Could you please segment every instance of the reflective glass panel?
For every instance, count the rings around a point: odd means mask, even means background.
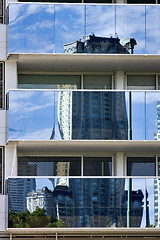
[[[130,176],[155,176],[156,174],[156,164],[155,157],[127,157],[127,175]]]
[[[146,139],[149,140],[160,140],[160,93],[159,91],[157,92],[147,92],[146,95]]]
[[[154,193],[154,187],[155,189],[154,181],[157,179],[149,178],[147,179],[131,179],[131,190],[132,188],[131,195],[131,226],[134,227],[137,225],[138,225],[142,228],[148,227],[152,227],[156,226],[155,215],[155,211],[156,209],[154,205],[154,199],[156,195]]]
[[[156,84],[156,80],[155,75],[128,75],[127,78],[127,89],[130,90],[155,90]]]
[[[132,131],[132,135],[131,139],[134,140],[145,140],[146,138],[146,93],[144,92],[132,92],[131,95],[131,100],[130,98],[131,104],[131,119]]]
[[[18,176],[80,176],[81,174],[81,158],[79,157],[73,157],[67,156],[63,157],[57,156],[50,157],[52,156],[20,156],[22,157],[18,157]]]
[[[84,6],[82,5],[73,5],[75,4],[67,5],[57,5],[59,4],[55,5],[55,35],[56,53],[69,53],[67,54],[77,53],[81,52],[81,43],[80,39],[84,36],[85,25]]]
[[[9,227],[87,227],[126,227],[127,206],[125,198],[127,190],[126,187],[128,182],[124,179],[86,178],[52,178],[22,179],[24,178],[14,179],[8,179],[8,197],[9,223]],[[28,210],[29,212],[21,218],[21,212]],[[34,216],[38,216],[38,220],[34,221]],[[19,220],[17,217],[17,213],[19,213]],[[58,219],[62,220],[59,223]]]
[[[118,5],[120,6],[116,6],[116,26],[115,31],[117,34],[120,40],[121,45],[127,48],[130,53],[132,53],[132,48],[134,54],[144,54],[145,52],[145,6],[140,6],[122,5]]]
[[[83,175],[86,176],[112,176],[112,158],[110,157],[83,157],[83,162],[84,170]]]
[[[159,197],[158,191],[159,183],[159,179],[149,178],[131,179],[123,178],[68,178],[63,177],[59,178],[8,178],[8,207],[9,213],[8,217],[9,221],[9,227],[29,228],[40,227],[115,227],[136,227],[141,228],[150,227],[156,225],[157,227],[156,221],[159,210],[159,205],[157,205]],[[27,214],[21,213],[27,211]],[[130,214],[127,217],[128,210]],[[130,218],[130,225],[128,222]]]
[[[115,6],[103,5],[87,5],[86,8],[86,37],[84,47],[84,52],[89,53],[117,53],[119,44],[117,39],[115,36]]]
[[[103,140],[110,139],[124,139],[124,140],[128,139],[128,122],[126,109],[125,94],[120,92],[73,92],[73,96],[72,119],[72,139],[105,139]]]
[[[107,75],[109,76],[103,75],[84,75],[83,80],[83,88],[86,89],[112,89],[112,76],[110,75],[111,76]]]
[[[55,52],[54,31],[54,5],[32,4],[10,4],[9,7],[9,53],[51,53]]]
[[[54,115],[55,117],[54,108],[54,92],[34,91],[13,91],[9,93],[9,139],[23,139],[42,140],[40,139],[48,140],[54,138]]]
[[[19,74],[18,77],[18,88],[25,89],[78,89],[80,88],[81,76],[75,75],[37,75],[23,74]]]
[[[160,54],[159,46],[160,42],[160,37],[159,39],[160,33],[159,25],[160,17],[160,7],[159,5],[156,5],[152,6],[146,6],[146,53],[151,54]]]
[[[112,0],[83,0],[85,4],[86,3],[112,3]]]

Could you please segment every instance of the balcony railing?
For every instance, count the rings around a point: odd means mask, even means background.
[[[160,117],[159,113],[160,101],[160,91],[102,91],[54,90],[11,90],[9,93],[9,123],[8,140],[160,140],[160,127],[159,123]]]
[[[140,228],[151,227],[159,227],[159,188],[160,178],[94,178],[67,178],[63,177],[55,178],[33,178],[8,178],[8,194],[9,228],[17,228],[52,227],[101,227],[105,228],[116,227],[136,227]]]
[[[11,3],[9,6],[9,53],[55,53],[76,54],[76,53],[99,54],[159,54],[160,36],[159,22],[160,22],[160,5],[115,5],[75,4],[59,4]]]

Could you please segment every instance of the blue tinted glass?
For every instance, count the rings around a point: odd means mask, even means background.
[[[32,4],[10,4],[9,7],[9,52],[16,53],[52,53],[55,51],[54,32],[54,5]]]
[[[14,91],[10,92],[9,99],[9,139],[23,139],[42,140],[42,139],[46,140],[53,139],[54,137],[54,92],[32,91]]]
[[[136,6],[126,5],[122,5],[120,6],[116,6],[116,30],[115,30],[118,35],[119,39],[120,37],[120,42],[122,45],[130,48],[130,44],[127,43],[132,39],[131,42],[134,47],[133,52],[135,54],[144,54],[145,52],[145,6]],[[137,44],[136,46],[135,44],[135,40]]]
[[[86,5],[86,36],[85,47],[84,51],[87,53],[117,53],[118,49],[117,50],[118,43],[117,39],[115,36],[115,6],[103,5]]]
[[[17,178],[8,178],[8,199],[9,221],[9,227],[28,227],[32,228],[37,227],[105,227],[133,227],[144,228],[156,225],[157,213],[159,209],[156,199],[158,199],[158,194],[155,190],[159,183],[158,179],[150,178],[133,179],[121,178],[70,178],[63,177],[59,178]],[[27,210],[26,214],[16,214],[18,213],[25,212]]]
[[[160,140],[160,93],[159,91],[157,92],[147,92],[146,95],[146,139],[149,140]]]
[[[160,44],[160,31],[159,27],[160,17],[160,6],[156,5],[157,6],[146,6],[146,53],[151,54],[160,54],[159,46]]]
[[[145,140],[146,138],[146,102],[146,96],[145,92],[132,92],[131,95],[131,114],[132,132],[132,140]]]
[[[77,41],[81,39],[84,35],[85,25],[84,6],[82,5],[77,5],[71,4],[73,5],[68,4],[64,5],[57,5],[59,4],[55,5],[55,35],[56,53],[77,53],[79,48],[77,44],[78,44]]]

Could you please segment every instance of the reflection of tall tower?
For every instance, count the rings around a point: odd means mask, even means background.
[[[60,134],[62,139],[67,140],[71,140],[72,138],[72,92],[70,91],[61,91],[59,92],[58,107],[58,119]]]
[[[125,179],[102,179],[97,178],[93,179],[86,178],[84,179],[70,179],[70,188],[72,192],[75,205],[76,223],[76,227],[105,227],[113,225],[123,226],[123,213],[121,209],[123,204],[124,195]]]
[[[11,178],[13,179],[8,179],[8,205],[9,211],[12,211],[16,213],[21,212],[26,210],[27,206],[26,197],[27,197],[27,193],[31,192],[34,190],[36,190],[36,184],[35,179],[29,178],[31,179],[24,179],[18,178],[20,179],[15,179]]]
[[[156,227],[160,227],[160,178],[156,178],[155,180],[154,178],[154,211],[155,225]]]
[[[72,139],[117,139],[128,140],[128,126],[126,109],[125,98],[125,93],[121,92],[98,92],[93,91],[93,92],[73,92],[72,126]]]
[[[157,101],[157,133],[154,134],[154,139],[156,140],[160,140],[160,101]]]

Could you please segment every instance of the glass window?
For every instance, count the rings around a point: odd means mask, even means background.
[[[38,75],[31,74],[33,75],[27,74],[19,74],[18,77],[18,88],[23,89],[79,89],[80,87],[81,76],[79,75]]]
[[[110,157],[84,157],[84,176],[111,176],[112,174],[112,158]]]
[[[130,90],[155,90],[156,88],[156,79],[155,75],[128,75],[127,78],[127,89]]]
[[[156,0],[127,0],[127,3],[130,4],[155,4],[156,2]]]
[[[112,3],[112,0],[84,0],[84,3]]]
[[[3,177],[2,170],[2,150],[4,149],[0,148],[0,193],[2,193],[2,175]]]
[[[0,108],[3,108],[4,92],[4,79],[3,76],[4,78],[3,68],[4,70],[3,65],[3,63],[0,63]]]
[[[156,164],[155,157],[127,157],[127,176],[155,176],[156,174]]]
[[[3,23],[3,0],[0,0],[0,23]]]
[[[84,75],[84,84],[83,88],[86,89],[112,89],[112,76],[110,75],[106,76],[108,75]]]
[[[39,156],[21,156],[19,157],[18,158],[18,175],[21,176],[80,176],[81,172],[80,157],[65,157]]]

